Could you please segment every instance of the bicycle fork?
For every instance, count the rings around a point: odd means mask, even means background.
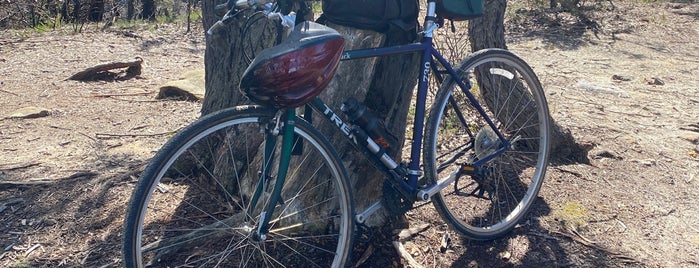
[[[282,145],[277,177],[266,208],[260,213],[260,217],[256,231],[253,236],[253,239],[265,240],[269,231],[270,225],[270,219],[273,214],[277,204],[284,201],[281,198],[281,191],[284,185],[291,158],[292,149],[294,141],[295,113],[295,109],[290,109],[285,111],[279,120],[283,117],[282,138]],[[264,144],[264,154],[263,158],[262,169],[259,173],[259,178],[257,187],[246,212],[247,221],[252,221],[252,215],[262,193],[265,192],[272,178],[270,176],[272,160],[274,156],[277,137],[279,129],[279,121],[271,130],[263,130],[266,132]]]

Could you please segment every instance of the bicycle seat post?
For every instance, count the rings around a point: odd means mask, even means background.
[[[425,22],[423,26],[425,30],[425,33],[426,37],[432,37],[432,34],[433,30],[438,26],[434,24],[437,20],[436,13],[436,1],[434,0],[428,0],[427,7],[426,17],[425,18]]]

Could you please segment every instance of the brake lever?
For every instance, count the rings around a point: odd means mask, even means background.
[[[270,10],[272,7],[271,1],[267,0],[230,0],[225,4],[220,4],[215,7],[215,12],[225,11],[225,15],[223,15],[222,19],[218,21],[207,30],[207,35],[212,36],[220,31],[220,29],[227,25],[228,20],[234,16],[233,12],[241,8],[247,8],[253,6],[264,6],[263,10]],[[289,15],[284,15],[280,13],[272,12],[267,11],[266,14],[269,18],[278,17],[281,21],[281,23],[286,29],[293,28],[296,19],[295,15],[292,11]]]

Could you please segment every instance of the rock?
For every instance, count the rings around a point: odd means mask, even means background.
[[[592,157],[593,159],[608,158],[618,160],[623,160],[623,157],[620,156],[615,153],[611,152],[607,150],[601,150],[593,155]]]
[[[656,77],[652,77],[649,79],[645,79],[645,80],[648,85],[663,85],[666,83],[661,79]]]
[[[25,119],[34,118],[45,117],[49,115],[50,115],[50,111],[44,108],[30,106],[28,107],[21,108],[17,110],[16,110],[8,116],[6,117],[9,118],[20,118]]]
[[[699,144],[699,133],[693,132],[683,132],[683,133],[679,135],[679,137],[690,142],[694,144]]]
[[[613,80],[618,81],[631,81],[632,79],[631,77],[622,75],[613,75],[612,78]]]
[[[510,259],[512,255],[509,251],[503,251],[498,254],[498,257],[503,260],[505,260],[505,261]]]
[[[452,240],[448,232],[444,232],[440,243],[440,251],[441,253],[445,253],[450,247],[451,249],[452,243],[451,245]]]
[[[204,69],[187,72],[181,75],[178,80],[168,82],[160,88],[159,94],[156,97],[156,99],[165,99],[172,98],[193,101],[200,101],[204,99],[205,87]]]

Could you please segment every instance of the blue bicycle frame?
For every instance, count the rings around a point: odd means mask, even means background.
[[[330,120],[355,146],[363,151],[368,159],[374,162],[376,166],[384,166],[383,171],[390,175],[389,181],[407,199],[413,201],[420,200],[425,201],[438,192],[451,182],[457,174],[453,174],[449,177],[424,187],[418,187],[418,180],[421,174],[420,163],[425,114],[426,110],[427,89],[431,71],[440,74],[444,73],[453,77],[461,77],[433,46],[432,32],[437,26],[429,15],[426,20],[426,30],[423,34],[423,39],[417,43],[381,48],[374,48],[344,51],[340,60],[352,60],[365,58],[418,52],[422,53],[416,105],[414,120],[410,159],[407,170],[393,160],[367,135],[359,127],[353,128],[342,120],[335,112],[318,98],[307,104]],[[470,167],[477,167],[502,153],[510,147],[510,143],[497,128],[470,91],[471,86],[466,84],[460,79],[454,79],[471,103],[497,135],[501,142],[501,147],[493,153],[472,163]],[[364,212],[359,214],[358,221],[362,222],[366,215],[380,206],[377,202]],[[434,14],[434,3],[430,2],[428,6],[428,14]],[[434,64],[436,60],[445,70],[438,70]],[[466,119],[461,118],[464,124]],[[442,77],[438,77],[441,83]]]

